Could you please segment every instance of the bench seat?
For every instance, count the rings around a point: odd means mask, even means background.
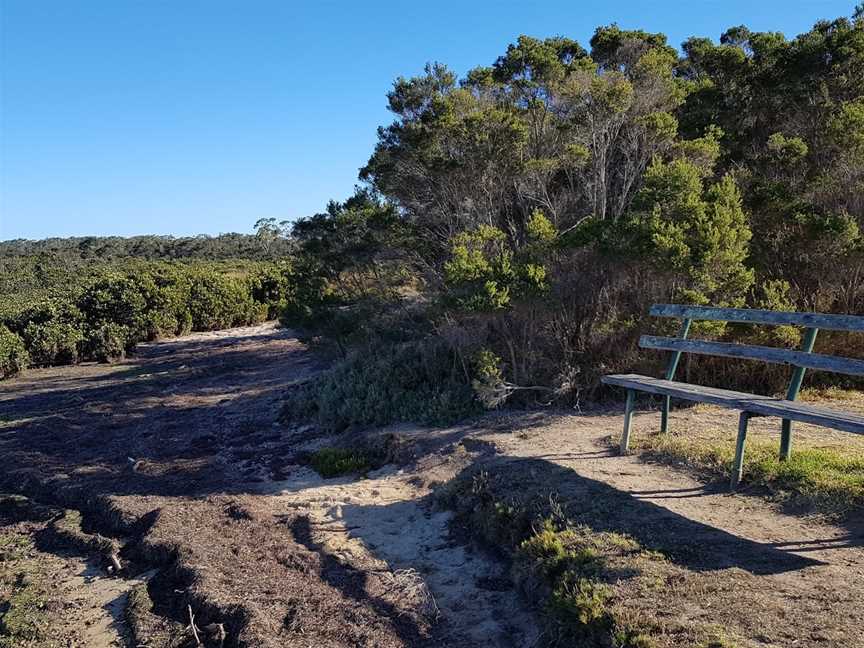
[[[661,379],[635,374],[621,374],[602,377],[602,383],[618,386],[630,390],[645,392],[698,402],[703,402],[762,416],[774,416],[789,420],[812,424],[858,434],[864,434],[864,416],[794,401]]]

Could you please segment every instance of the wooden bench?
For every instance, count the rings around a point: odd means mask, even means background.
[[[682,319],[678,338],[641,336],[640,347],[672,352],[664,379],[632,374],[604,376],[602,383],[624,387],[627,391],[624,426],[620,447],[623,454],[628,453],[635,396],[637,390],[663,396],[661,432],[666,433],[671,398],[708,403],[741,411],[731,483],[732,488],[737,487],[742,475],[744,449],[749,420],[756,416],[775,416],[782,419],[780,458],[785,461],[791,454],[792,422],[797,421],[864,435],[864,416],[796,402],[806,369],[860,376],[864,376],[864,360],[812,353],[819,329],[864,333],[864,316],[788,312],[675,305],[654,305],[650,311],[652,316]],[[785,399],[707,387],[673,381],[682,352],[790,365],[794,367]],[[701,320],[778,326],[788,325],[806,328],[801,350],[686,339],[693,320]]]

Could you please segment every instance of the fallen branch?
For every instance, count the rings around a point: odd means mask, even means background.
[[[187,608],[189,616],[189,628],[192,633],[196,643],[196,646],[200,647],[203,646],[202,642],[200,640],[197,629],[195,625],[194,616],[192,610],[191,605],[187,605]]]

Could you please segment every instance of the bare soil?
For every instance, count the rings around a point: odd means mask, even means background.
[[[515,489],[554,492],[568,511],[593,528],[618,531],[663,554],[668,563],[653,589],[638,588],[623,575],[617,592],[645,622],[668,628],[668,637],[687,637],[686,627],[715,625],[740,646],[864,646],[864,534],[858,517],[834,523],[787,512],[754,493],[730,494],[676,468],[613,454],[607,440],[621,429],[621,412],[498,414],[449,430],[399,426],[355,434],[397,447],[392,463],[364,477],[322,479],[302,459],[315,448],[342,442],[301,423],[279,423],[278,414],[285,392],[324,367],[289,331],[266,325],[142,345],[137,356],[117,365],[90,364],[33,371],[0,384],[0,489],[23,493],[37,500],[82,511],[85,530],[112,537],[124,567],[118,579],[108,579],[101,561],[98,581],[116,581],[120,597],[134,587],[133,601],[120,624],[78,564],[57,576],[59,586],[81,577],[82,606],[94,610],[86,646],[127,640],[152,647],[194,645],[188,617],[191,610],[202,641],[209,646],[535,646],[542,640],[535,610],[515,591],[505,561],[469,542],[453,528],[451,514],[436,505],[436,490],[445,482],[479,469],[507,471]],[[679,430],[734,424],[734,416],[709,407],[676,411],[671,422]],[[636,417],[636,433],[656,424],[656,415],[647,412]],[[18,521],[12,532],[28,534],[30,521]],[[832,444],[845,438],[803,428],[802,434],[825,434]],[[45,547],[45,564],[61,555]]]

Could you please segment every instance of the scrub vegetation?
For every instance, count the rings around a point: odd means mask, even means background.
[[[265,260],[264,243],[259,242],[259,258],[228,258],[218,261],[187,257],[167,250],[164,259],[152,259],[139,239],[62,239],[42,242],[7,242],[0,245],[4,255],[0,260],[0,377],[11,377],[26,368],[71,364],[86,360],[105,362],[123,358],[138,342],[255,323],[276,317],[290,297],[290,263],[285,260]],[[247,254],[254,237],[243,237],[244,246],[234,241],[236,254]],[[219,239],[194,239],[206,252]],[[228,254],[228,242],[222,241],[222,254]]]
[[[417,77],[397,79],[387,98],[394,121],[380,130],[377,146],[359,175],[365,184],[353,196],[293,225],[288,235],[294,244],[295,298],[282,319],[343,360],[331,375],[292,396],[289,409],[333,428],[411,418],[430,422],[463,403],[470,388],[475,405],[493,407],[505,401],[576,403],[602,397],[598,377],[614,371],[661,372],[662,354],[640,353],[637,344],[641,332],[670,333],[670,324],[647,319],[649,305],[666,302],[864,314],[864,93],[864,17],[859,9],[853,17],[821,22],[796,38],[734,26],[716,41],[689,38],[679,52],[662,34],[599,27],[587,47],[569,39],[520,37],[496,60],[459,77],[442,64],[431,64]],[[780,391],[789,380],[786,367],[694,356],[686,367],[689,381],[764,392]],[[713,339],[792,347],[800,342],[799,331],[789,327],[759,329],[714,323],[695,326],[694,334]],[[821,336],[817,352],[864,356],[864,336]],[[403,366],[410,366],[418,384],[405,380]]]

